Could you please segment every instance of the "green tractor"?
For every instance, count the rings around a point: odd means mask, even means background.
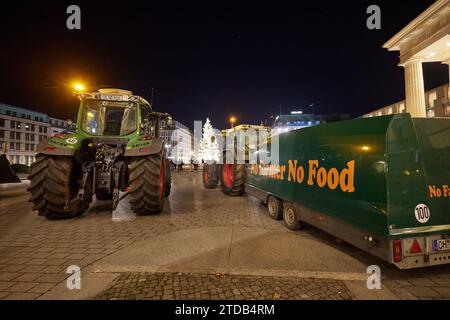
[[[247,135],[251,129],[256,135],[260,132],[265,132],[269,136],[270,128],[265,126],[259,125],[242,124],[229,129],[225,129],[221,132],[223,141],[222,160],[223,164],[215,162],[208,162],[203,165],[203,184],[206,189],[214,189],[220,184],[223,193],[229,196],[240,196],[244,194],[247,175],[247,168],[249,164],[249,154],[254,148],[256,151],[256,146],[259,142],[257,136],[255,141],[251,141]],[[242,148],[243,156],[243,161],[238,161],[237,156],[239,148]],[[238,146],[239,134],[244,135],[243,147]],[[234,153],[230,152],[234,148]],[[227,135],[229,140],[227,143]]]
[[[75,129],[69,129],[38,144],[36,160],[31,166],[29,191],[31,195],[30,201],[34,204],[33,209],[38,211],[40,215],[50,219],[61,219],[79,216],[86,211],[94,196],[99,200],[112,200],[112,210],[116,209],[119,202],[124,196],[119,196],[120,190],[128,195],[132,211],[137,214],[153,214],[162,212],[165,198],[170,194],[171,183],[169,163],[165,156],[164,142],[160,135],[160,123],[164,120],[170,125],[172,120],[169,114],[152,111],[152,106],[144,98],[133,95],[130,91],[115,89],[101,89],[97,92],[76,94],[80,100],[80,105]]]

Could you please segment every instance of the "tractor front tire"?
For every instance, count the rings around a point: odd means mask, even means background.
[[[222,164],[219,172],[219,176],[222,190],[226,195],[233,196],[241,196],[245,191],[245,185],[247,172],[247,168],[245,164]]]
[[[81,176],[81,169],[76,169],[72,158],[61,156],[52,156],[37,154],[35,162],[31,165],[31,169],[29,177],[30,185],[27,189],[31,194],[30,202],[34,204],[33,210],[38,210],[40,215],[52,220],[57,219],[64,219],[76,217],[82,215],[89,205],[92,200],[92,195],[88,195],[84,200],[78,199],[79,180]]]
[[[204,163],[203,168],[203,184],[205,189],[213,189],[217,187],[218,183],[218,168],[219,166],[215,162],[210,164]]]
[[[144,215],[160,213],[163,209],[165,192],[164,156],[161,152],[143,157],[135,157],[130,160],[129,169],[129,192],[131,208],[136,214]]]

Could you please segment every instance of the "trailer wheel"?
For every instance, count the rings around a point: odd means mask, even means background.
[[[298,213],[294,205],[290,203],[284,203],[283,214],[283,218],[284,224],[288,229],[293,230],[300,230],[302,227],[302,223],[299,219],[298,217]]]
[[[165,166],[164,170],[165,174],[165,195],[163,196],[167,197],[170,195],[171,191],[171,174],[170,163],[168,159],[165,159]]]
[[[219,173],[220,181],[222,187],[222,191],[226,194],[230,196],[239,196],[243,194],[245,190],[246,174],[247,176],[246,165],[244,164],[223,164]]]
[[[268,212],[270,217],[275,220],[281,220],[283,217],[283,205],[282,201],[277,198],[273,196],[269,196],[267,203]]]
[[[131,209],[137,214],[154,214],[159,213],[162,211],[164,204],[165,186],[164,163],[164,156],[161,152],[157,154],[153,154],[143,157],[134,157],[130,160],[129,169],[129,190]]]
[[[210,164],[205,163],[203,166],[203,184],[206,189],[213,189],[217,187],[218,183],[218,165],[214,162]]]
[[[72,158],[60,156],[50,156],[38,154],[35,161],[31,166],[31,171],[29,177],[30,185],[27,189],[31,194],[30,202],[34,204],[33,210],[38,210],[39,214],[51,220],[72,218],[82,215],[89,205],[92,200],[92,195],[87,194],[84,199],[78,199],[78,193],[81,176],[81,168],[77,167]]]

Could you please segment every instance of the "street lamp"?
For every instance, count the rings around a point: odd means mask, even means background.
[[[77,92],[81,92],[85,90],[85,86],[81,83],[75,83],[74,82],[73,87]]]
[[[231,128],[235,127],[234,126],[235,121],[236,123],[236,119],[233,115],[229,120],[231,124]]]

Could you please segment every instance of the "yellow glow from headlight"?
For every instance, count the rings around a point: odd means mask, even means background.
[[[361,147],[361,150],[364,151],[370,151],[371,148],[369,146],[365,145]]]

